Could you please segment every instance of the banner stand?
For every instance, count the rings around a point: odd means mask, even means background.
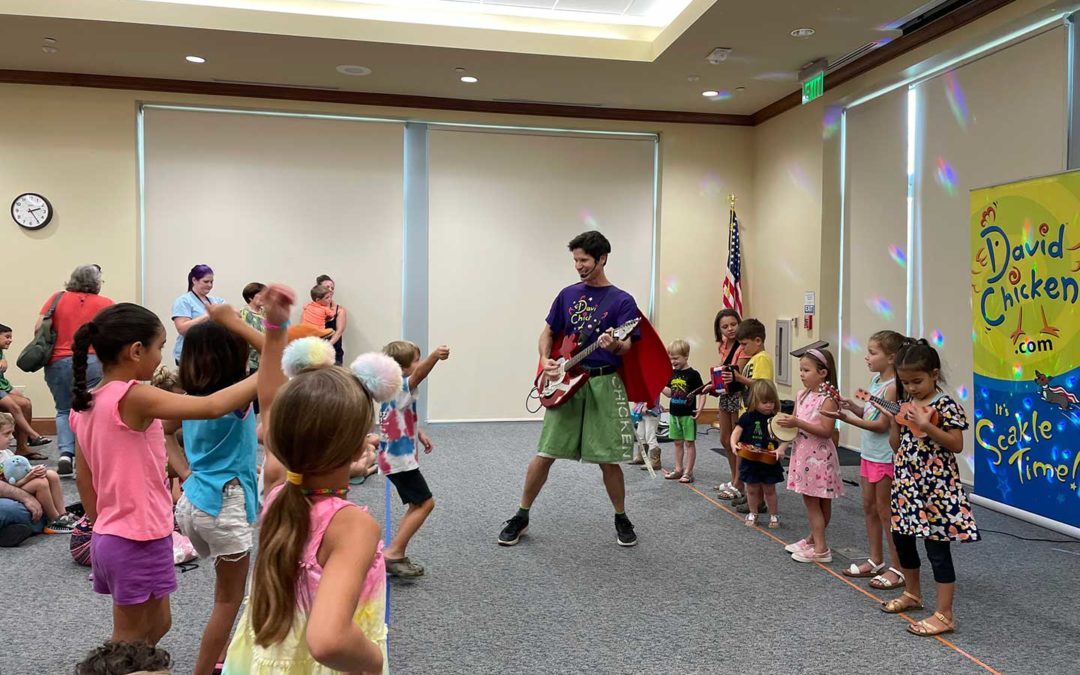
[[[1068,537],[1080,540],[1080,529],[1067,524],[1063,523],[980,496],[969,490],[968,496],[971,503],[1012,517],[1059,533]]]

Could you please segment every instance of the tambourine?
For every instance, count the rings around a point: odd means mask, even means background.
[[[791,442],[797,437],[799,429],[795,427],[788,428],[782,427],[777,423],[782,419],[792,418],[793,416],[783,413],[779,413],[769,420],[769,428],[770,434],[780,442]]]

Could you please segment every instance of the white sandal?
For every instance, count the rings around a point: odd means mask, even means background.
[[[756,526],[756,522],[757,514],[753,513],[748,513],[745,517],[745,525],[752,527]]]
[[[898,578],[898,582],[894,583],[890,581],[882,574],[875,576],[868,584],[873,588],[883,590],[889,590],[898,589],[906,586],[906,579],[903,573],[895,568],[889,566],[888,571],[893,572]]]
[[[843,575],[852,578],[860,578],[873,577],[879,574],[882,570],[886,568],[886,564],[883,562],[879,564],[868,558],[866,562],[870,564],[871,568],[868,572],[861,571],[856,563],[852,563],[848,568],[842,571]]]
[[[768,527],[770,529],[777,529],[781,527],[780,515],[770,515]]]

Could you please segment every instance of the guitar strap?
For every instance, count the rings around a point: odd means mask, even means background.
[[[593,337],[600,326],[602,320],[606,317],[608,310],[613,298],[616,294],[609,291],[598,305],[590,317],[593,328],[588,330],[588,332],[579,332],[577,344],[579,350],[587,346],[593,342]]]

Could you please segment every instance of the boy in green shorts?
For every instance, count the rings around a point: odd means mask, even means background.
[[[697,419],[705,405],[706,395],[703,391],[703,382],[699,372],[688,366],[689,345],[685,340],[677,339],[668,346],[668,353],[673,371],[668,385],[662,393],[670,398],[669,415],[669,439],[675,443],[675,470],[664,472],[664,478],[671,480],[678,480],[683,483],[692,483],[696,456]]]

